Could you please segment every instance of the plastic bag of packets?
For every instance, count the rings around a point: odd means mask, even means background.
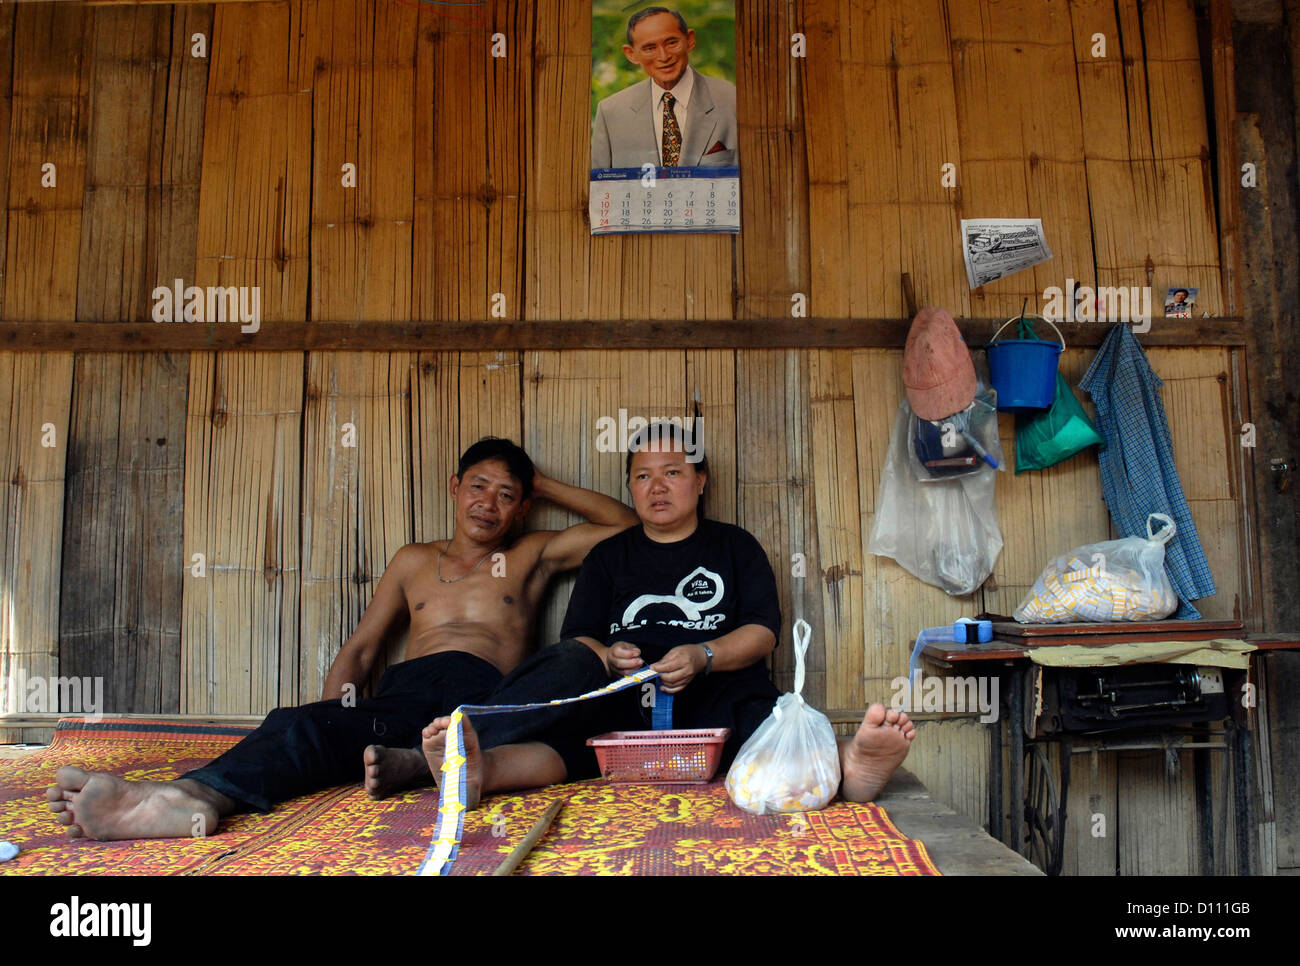
[[[1147,523],[1147,538],[1133,537],[1082,546],[1057,557],[1048,564],[1013,615],[1016,621],[1024,623],[1061,623],[1087,621],[1145,621],[1163,619],[1177,608],[1178,600],[1164,568],[1164,546],[1174,535],[1176,528],[1171,518],[1163,514],[1150,514]],[[1164,525],[1158,532],[1152,529],[1152,520],[1162,521]]]
[[[733,802],[745,811],[757,814],[799,812],[823,808],[837,793],[841,775],[837,740],[828,718],[805,702],[801,695],[805,674],[805,658],[811,631],[807,622],[796,621],[794,629],[796,663],[794,691],[781,696],[770,715],[742,747],[728,772],[725,786]]]

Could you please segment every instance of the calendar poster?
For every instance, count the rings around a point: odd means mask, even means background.
[[[589,213],[592,235],[643,232],[739,233],[740,196],[735,76],[735,12],[732,0],[679,0],[662,4],[606,0],[593,0],[591,134]]]

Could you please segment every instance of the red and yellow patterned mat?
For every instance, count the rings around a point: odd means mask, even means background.
[[[223,821],[220,835],[194,839],[70,842],[45,807],[44,792],[59,765],[75,764],[132,779],[168,779],[200,765],[237,742],[246,728],[106,718],[96,722],[65,719],[47,751],[0,762],[0,837],[22,849],[16,859],[0,864],[0,874],[280,875],[285,874],[412,874],[420,864],[436,823],[437,793],[432,787],[373,803],[359,786],[342,787],[285,802],[266,815],[242,814]],[[922,844],[902,836],[880,807],[837,802],[823,810],[802,815],[752,816],[731,804],[720,780],[705,786],[618,785],[594,780],[494,798],[469,815],[454,875],[490,874],[556,797],[566,802],[548,833],[519,868],[519,874],[778,875],[939,875]]]

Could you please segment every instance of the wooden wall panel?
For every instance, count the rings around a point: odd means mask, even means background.
[[[821,659],[809,661],[809,674],[817,673],[816,689],[810,677],[809,700],[816,694],[827,707],[856,708],[870,704],[862,688],[862,643],[866,639],[865,624],[871,615],[864,608],[863,551],[858,487],[859,471],[856,448],[852,353],[848,351],[811,351],[810,360],[811,450],[813,454],[811,490],[816,511],[817,556],[807,561],[808,573],[820,592],[823,626],[814,628],[824,646],[809,652]]]
[[[1098,285],[1152,286],[1152,314],[1162,315],[1163,295],[1172,286],[1200,287],[1196,309],[1216,316],[1222,310],[1213,192],[1193,14],[1189,0],[1164,0],[1139,7],[1135,0],[1115,4],[1093,0],[1075,0],[1070,5],[1083,129],[1088,132],[1085,149]],[[1099,32],[1107,38],[1107,57],[1093,57],[1093,36]]]
[[[616,417],[621,393],[614,354],[594,351],[546,352],[527,352],[524,380],[522,445],[543,472],[566,483],[596,489],[627,502],[627,495],[622,486],[622,454],[597,452],[595,426],[598,418],[609,415]],[[536,643],[541,646],[556,642],[575,575],[556,577],[538,619]],[[529,516],[529,528],[558,529],[577,521],[556,506],[539,502]]]
[[[1240,446],[1240,435],[1230,420],[1228,350],[1203,348],[1194,350],[1152,349],[1147,352],[1152,366],[1164,382],[1162,395],[1173,441],[1175,464],[1200,540],[1217,587],[1217,593],[1196,606],[1206,618],[1229,618],[1242,616],[1238,510],[1239,490],[1234,481],[1234,449]]]
[[[413,116],[416,10],[396,4],[321,3],[313,23],[319,32],[308,40],[316,65],[312,83],[312,115],[311,318],[321,320],[407,321],[410,317],[414,164]],[[344,164],[354,165],[352,188],[345,184]]]
[[[735,311],[736,318],[785,317],[791,312],[791,296],[797,292],[811,294],[808,250],[807,179],[805,135],[800,101],[798,67],[789,52],[790,36],[801,28],[794,4],[784,0],[759,0],[737,5],[736,29],[739,144],[742,172],[741,209],[742,234],[735,237],[737,289]],[[817,314],[815,301],[808,313]]]
[[[833,643],[827,640],[820,580],[821,553],[812,485],[816,472],[812,442],[809,365],[809,354],[803,351],[749,350],[736,353],[738,524],[753,534],[768,553],[782,602],[783,627],[771,664],[778,687],[788,689],[793,682],[794,657],[789,628],[801,617],[814,629],[808,655],[807,699],[822,706],[825,699],[825,655]],[[798,578],[791,573],[794,554],[803,554],[807,575]]]
[[[799,87],[805,124],[808,226],[807,248],[809,253],[811,313],[818,316],[841,317],[850,315],[849,280],[850,276],[848,158],[845,135],[850,111],[843,83],[845,49],[851,41],[847,33],[837,29],[843,12],[840,0],[804,0],[800,25],[814,47],[806,56],[795,61],[802,69]]]
[[[691,401],[699,394],[701,419],[698,427],[712,475],[708,485],[709,497],[706,511],[711,518],[736,524],[738,475],[737,465],[735,353],[727,350],[691,350],[686,352],[686,398]]]
[[[0,693],[5,711],[23,711],[27,693],[18,691],[20,672],[26,678],[58,675],[59,575],[62,563],[60,534],[62,530],[72,362],[71,353],[1,353],[0,364],[0,404],[9,414],[5,432],[0,433],[0,465],[7,483],[0,507]],[[0,740],[22,740],[16,733],[0,730]]]
[[[529,76],[531,61],[528,22],[517,5],[503,6],[492,15],[506,17],[509,34],[506,59],[491,57],[491,28],[459,17],[444,17],[440,9],[421,5],[415,73],[415,209],[413,309],[417,318],[489,318],[496,292],[504,296],[504,312],[491,317],[521,318],[524,297],[522,281],[523,179],[529,154],[530,90],[523,80]]]
[[[151,318],[153,281],[148,272],[149,191],[157,185],[160,170],[168,75],[152,66],[171,60],[171,12],[161,7],[95,9],[87,36],[87,69],[90,76],[87,158],[77,306],[77,319],[87,321],[147,321]]]
[[[621,295],[608,283],[623,276],[614,260],[620,242],[607,239],[590,239],[586,208],[590,152],[591,16],[589,4],[545,4],[536,14],[532,47],[533,69],[532,127],[534,144],[527,169],[527,222],[523,230],[526,245],[526,318],[575,319],[598,317],[592,296],[601,297],[602,308]]]
[[[451,533],[454,516],[447,489],[449,476],[455,473],[459,456],[463,449],[458,421],[448,417],[459,409],[460,362],[458,352],[420,354],[411,379],[411,452],[414,541],[425,542],[445,538]]]
[[[1196,875],[1199,862],[1192,756],[1190,752],[1174,753],[1175,765],[1162,752],[1119,753],[1117,759],[1119,875]]]
[[[185,573],[183,594],[181,711],[196,714],[261,713],[298,699],[301,476],[303,361],[299,353],[210,353],[191,357],[185,472]],[[203,577],[197,574],[195,554],[203,554]]]
[[[1067,803],[1066,838],[1063,854],[1062,875],[1115,876],[1120,868],[1120,831],[1119,794],[1117,782],[1118,756],[1112,753],[1086,753],[1072,756],[1071,780]],[[1054,759],[1059,770],[1059,752]]]
[[[873,71],[878,77],[884,72],[897,112],[895,161],[876,160],[885,152],[867,146],[888,143],[882,139],[862,142],[869,160],[862,165],[864,179],[871,179],[878,162],[897,167],[899,268],[912,276],[919,305],[937,304],[963,316],[974,311],[960,249],[960,219],[965,211],[964,170],[949,31],[948,4],[930,0],[920,4],[891,4],[889,46],[885,49],[882,36],[873,48]],[[880,308],[890,314],[905,315],[903,297],[891,278],[881,287],[886,300]],[[944,164],[956,165],[957,188],[943,186]],[[868,254],[875,248],[874,233],[867,232],[861,245]]]
[[[27,7],[14,13],[12,40],[12,90],[8,149],[6,259],[3,309],[7,319],[72,321],[76,313],[77,261],[82,229],[89,74],[82,57],[91,18],[85,10],[51,5]],[[0,512],[0,610],[0,669],[6,710],[21,710],[15,676],[20,670],[26,677],[58,675],[59,589],[73,357],[68,352],[34,356],[5,354],[0,365],[9,418],[0,459],[0,471],[11,484]],[[54,164],[55,183],[47,188],[42,182],[45,163]],[[0,740],[21,739],[20,733],[0,731]]]
[[[189,360],[185,354],[81,354],[75,362],[60,619],[60,665],[64,674],[104,678],[105,710],[116,712],[173,712],[179,709],[185,407]],[[189,95],[205,84],[202,59],[170,56],[177,39],[169,9],[150,7],[95,10],[90,38],[91,99],[86,194],[77,294],[79,321],[149,320],[155,283],[171,286],[173,277],[154,274],[164,268],[192,278],[196,189],[162,199],[177,179],[197,189],[203,100],[190,95],[168,110],[168,94],[183,87]],[[170,227],[166,241],[188,249],[188,266],[160,251],[162,224]],[[178,128],[164,141],[169,123]]]
[[[318,700],[328,671],[342,644],[354,631],[388,561],[412,538],[410,399],[413,356],[403,353],[311,353],[309,357],[304,417],[302,517],[302,585],[300,603],[300,653],[294,701]],[[388,664],[382,657],[372,671],[376,677]]]
[[[12,147],[11,127],[13,74],[13,52],[14,30],[16,14],[13,5],[0,10],[0,197],[6,198],[6,213],[0,219],[0,250],[7,252],[8,218],[8,205],[9,157]],[[4,303],[4,278],[0,276],[0,317],[3,317]]]
[[[191,56],[194,33],[201,33],[211,42],[213,14],[211,5],[189,5],[174,8],[170,31],[170,58],[162,107],[164,120],[158,135],[160,143],[159,174],[150,178],[150,201],[146,214],[150,222],[147,277],[151,288],[159,284],[173,284],[175,278],[196,278],[195,263],[209,59]]]
[[[217,4],[207,98],[196,264],[196,285],[259,287],[262,322],[306,319],[308,299],[312,103],[311,72],[302,77],[299,3]]]
[[[298,699],[301,430],[305,366],[300,353],[196,354],[191,359],[187,435],[185,538],[187,563],[196,552],[208,558],[207,577],[186,576],[184,589],[182,709],[194,713],[259,713]],[[305,318],[308,307],[312,69],[305,52],[303,15],[315,12],[314,4],[218,5],[215,15],[206,111],[202,178],[196,248],[196,284],[258,287],[262,321]]]
[[[4,311],[7,320],[73,320],[76,312],[77,265],[83,217],[89,76],[83,52],[92,19],[88,9],[69,5],[31,5],[15,12],[8,190],[8,221]],[[50,187],[42,180],[47,173],[56,180]]]
[[[76,359],[68,457],[59,630],[60,669],[64,675],[103,677],[105,710],[114,713],[159,713],[180,711],[185,449],[185,410],[189,359],[177,354],[82,354]]]

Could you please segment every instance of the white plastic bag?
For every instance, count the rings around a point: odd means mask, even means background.
[[[726,788],[733,802],[743,810],[756,814],[799,812],[823,808],[837,793],[841,775],[837,739],[828,718],[806,703],[801,695],[805,674],[805,657],[812,627],[800,619],[793,628],[796,660],[794,691],[781,696],[770,715],[741,748],[727,775]]]
[[[1026,623],[1058,623],[1088,621],[1146,621],[1162,619],[1177,610],[1179,601],[1164,568],[1164,546],[1175,534],[1175,524],[1168,515],[1151,513],[1147,521],[1147,539],[1133,537],[1082,546],[1057,557],[1049,563],[1013,615],[1016,621]],[[1165,525],[1158,531],[1152,531],[1152,520],[1162,521]]]
[[[871,554],[892,558],[908,572],[956,597],[972,594],[990,574],[1003,544],[994,501],[996,471],[986,464],[976,473],[951,480],[920,483],[912,469],[908,433],[912,411],[905,398],[900,404],[882,474],[873,525],[867,548]],[[989,448],[1000,459],[1001,449]]]

